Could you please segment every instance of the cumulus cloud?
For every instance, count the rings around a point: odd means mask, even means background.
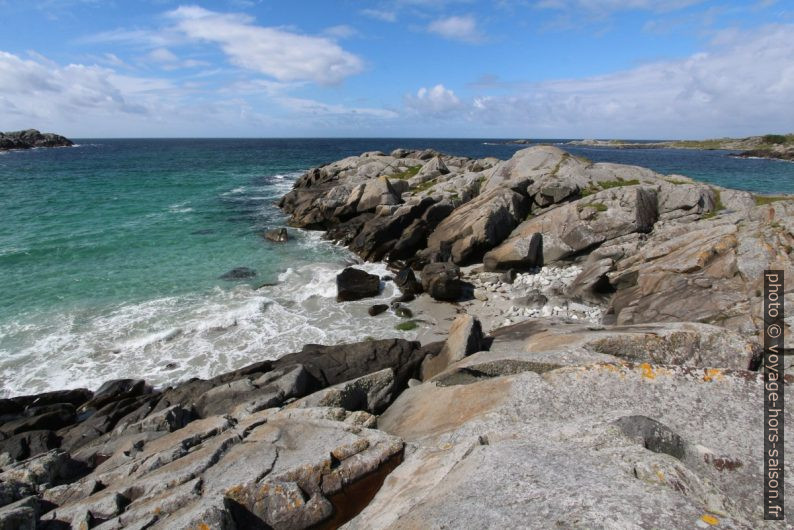
[[[483,36],[477,27],[477,23],[474,17],[470,15],[464,16],[452,16],[435,20],[428,25],[427,29],[431,32],[439,35],[447,39],[472,43],[476,43],[483,40]]]
[[[453,91],[446,88],[440,83],[429,89],[424,87],[420,88],[415,95],[406,96],[405,101],[406,107],[418,113],[438,116],[443,115],[461,108],[462,104],[460,100]]]
[[[632,69],[601,76],[539,83],[508,96],[482,96],[473,100],[474,119],[508,127],[524,123],[530,130],[566,136],[688,137],[741,134],[751,131],[788,130],[794,122],[794,58],[789,49],[794,36],[794,25],[777,25],[764,27],[752,32],[727,32],[718,36],[709,50],[680,60],[654,62]]]
[[[167,15],[176,22],[176,28],[190,39],[210,42],[218,44],[233,64],[243,68],[259,72],[281,81],[298,81],[305,80],[325,84],[332,84],[363,70],[363,62],[359,57],[346,51],[329,38],[303,35],[282,29],[255,25],[252,17],[241,14],[223,14],[195,6],[181,6]]]

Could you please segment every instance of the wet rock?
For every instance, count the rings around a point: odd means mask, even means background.
[[[145,381],[141,379],[118,379],[104,382],[95,393],[92,399],[88,401],[81,407],[81,411],[99,409],[111,402],[123,399],[136,397],[146,393],[147,389]]]
[[[408,268],[402,268],[395,276],[394,281],[396,285],[404,295],[414,295],[421,294],[423,290],[422,284],[417,279],[412,269]]]
[[[371,316],[376,316],[381,314],[385,312],[389,307],[388,305],[384,304],[378,304],[371,306],[368,310],[368,314]]]
[[[341,272],[336,278],[337,290],[337,302],[360,300],[359,299],[376,296],[380,293],[380,278],[376,275],[371,274],[359,269],[348,267]]]
[[[231,270],[225,273],[218,278],[229,281],[243,280],[255,277],[257,274],[255,270],[245,267],[239,267]]]
[[[264,233],[264,238],[270,241],[275,242],[288,242],[289,238],[288,232],[286,228],[278,228],[269,230]]]
[[[53,430],[33,430],[14,435],[5,440],[0,441],[0,454],[7,454],[12,461],[19,461],[46,452],[59,446],[59,441]]]

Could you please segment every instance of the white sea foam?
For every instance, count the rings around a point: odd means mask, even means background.
[[[207,293],[168,297],[120,305],[100,316],[78,311],[40,317],[34,320],[23,319],[0,326],[0,378],[3,395],[25,394],[62,388],[81,387],[95,388],[108,379],[123,377],[142,377],[159,387],[191,377],[209,377],[264,359],[273,359],[292,351],[298,351],[306,343],[332,344],[362,340],[367,337],[383,338],[397,335],[394,326],[401,320],[389,312],[374,318],[367,315],[368,306],[390,300],[396,294],[393,284],[387,281],[380,296],[356,302],[336,303],[335,278],[344,265],[338,262],[314,264],[291,268],[281,274],[277,285],[255,289],[245,284],[228,289],[216,288]],[[361,268],[381,276],[387,272],[384,264],[361,264]],[[306,238],[306,244],[317,244],[315,234]],[[413,338],[415,334],[409,331],[402,336]]]

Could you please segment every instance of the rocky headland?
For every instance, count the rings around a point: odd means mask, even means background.
[[[471,159],[427,151],[368,152],[307,171],[280,203],[294,227],[321,230],[365,260],[386,260],[394,273],[381,279],[353,266],[339,272],[338,304],[373,296],[390,280],[402,293],[390,306],[373,306],[369,319],[387,311],[399,312],[420,333],[418,342],[398,338],[328,346],[310,345],[276,360],[268,360],[208,380],[194,379],[157,390],[140,380],[113,380],[95,391],[73,390],[0,400],[0,528],[94,528],[782,528],[762,516],[763,373],[759,373],[762,271],[773,267],[786,273],[786,303],[793,303],[794,199],[765,197],[625,165],[587,162],[549,145],[519,150],[510,160]],[[787,342],[794,320],[787,318]]]
[[[703,140],[680,140],[653,142],[646,142],[615,140],[595,140],[591,139],[570,141],[567,145],[591,147],[601,147],[621,149],[656,149],[660,148],[679,149],[721,150],[738,151],[734,156],[745,158],[765,158],[794,161],[794,134],[781,135],[775,134],[742,138],[726,138]]]
[[[68,147],[74,145],[72,141],[62,136],[51,133],[42,133],[34,129],[29,129],[21,131],[0,133],[0,151],[16,149],[27,149],[45,147]]]

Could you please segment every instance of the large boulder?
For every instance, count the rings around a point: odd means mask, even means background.
[[[397,205],[403,202],[399,194],[394,190],[387,177],[380,177],[366,182],[361,190],[361,194],[356,205],[356,212],[361,213],[370,211],[374,211],[377,206],[382,205]]]
[[[452,261],[457,264],[467,264],[482,258],[483,254],[502,242],[519,223],[526,217],[529,207],[526,197],[508,188],[499,188],[486,192],[455,210],[438,225],[428,238],[426,253],[431,254],[439,252],[443,247],[449,247]]]
[[[639,186],[626,186],[606,190],[550,210],[525,221],[513,231],[505,242],[485,255],[482,262],[491,270],[519,267],[530,267],[562,260],[591,249],[607,241],[635,232],[649,232],[658,218],[655,190]],[[536,234],[542,235],[542,241],[532,244]],[[538,258],[538,247],[542,247],[542,262]]]
[[[351,267],[347,267],[336,277],[337,293],[337,302],[360,300],[359,299],[376,296],[380,293],[380,278],[376,275],[370,274],[365,271]]]
[[[438,355],[425,357],[421,369],[421,380],[427,380],[446,369],[450,365],[466,357],[483,349],[483,336],[481,324],[477,318],[467,314],[457,316],[450,327],[447,340]]]
[[[463,285],[460,279],[460,269],[452,263],[444,262],[427,264],[422,270],[421,275],[421,279],[423,290],[433,298],[440,301],[455,301],[461,298],[463,291]]]

